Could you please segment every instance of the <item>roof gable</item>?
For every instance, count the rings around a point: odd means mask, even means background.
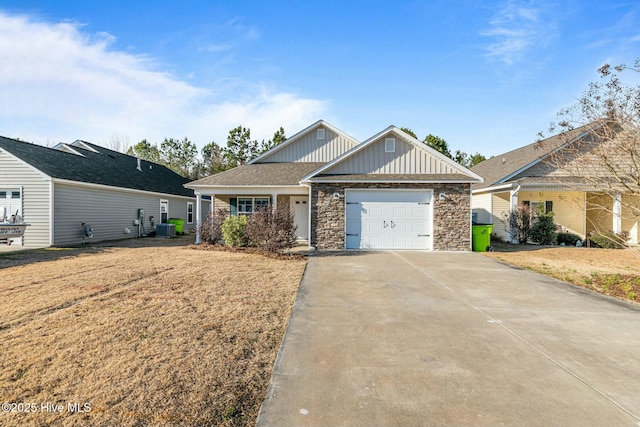
[[[323,120],[320,120],[313,124],[249,162],[248,164],[258,163],[279,162],[329,162],[360,143],[358,141]]]
[[[525,146],[488,159],[472,167],[471,170],[481,176],[485,179],[484,183],[474,184],[474,189],[479,189],[507,183],[511,180],[521,177],[541,162],[547,156],[552,152],[559,149],[569,141],[573,141],[588,134],[588,126],[583,126],[562,134],[555,135],[544,140],[532,143]]]
[[[394,126],[390,126],[331,162],[304,178],[303,180],[308,180],[322,176],[335,175],[383,175],[399,179],[403,176],[411,177],[424,176],[430,176],[432,180],[438,176],[442,176],[448,179],[460,179],[470,182],[480,182],[482,178],[459,164],[431,148]]]
[[[78,182],[95,184],[167,194],[193,197],[193,192],[183,187],[189,180],[161,165],[145,161],[140,161],[141,168],[137,170],[138,162],[137,158],[83,141],[82,144],[71,144],[66,146],[64,150],[50,148],[26,142],[0,137],[0,148],[51,178]],[[69,150],[70,145],[75,154]]]

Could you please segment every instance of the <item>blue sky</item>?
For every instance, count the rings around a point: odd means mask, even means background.
[[[561,108],[571,106],[597,76],[596,69],[606,62],[631,64],[640,54],[640,4],[636,1],[401,1],[129,1],[55,1],[3,0],[0,4],[0,56],[0,134],[48,145],[82,139],[108,146],[134,144],[144,138],[157,144],[165,137],[188,137],[200,147],[213,140],[224,145],[228,131],[239,124],[251,128],[254,139],[267,139],[282,125],[289,136],[322,118],[362,141],[391,124],[411,128],[421,140],[428,132],[446,139],[452,149],[495,155],[535,141],[537,132],[546,130]]]

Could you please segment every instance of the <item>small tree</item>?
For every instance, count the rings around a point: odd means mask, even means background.
[[[534,213],[529,205],[522,205],[513,209],[509,213],[505,213],[503,216],[509,228],[506,231],[510,232],[512,240],[514,240],[521,244],[527,243],[529,241],[531,234],[531,230],[534,219]]]
[[[296,242],[296,230],[297,228],[294,224],[294,215],[288,205],[280,204],[274,209],[261,209],[256,212],[248,219],[245,231],[249,244],[263,250],[273,253],[277,253],[294,246]]]
[[[553,213],[551,212],[544,214],[538,214],[530,231],[530,238],[533,242],[544,245],[553,245],[557,244],[558,237],[555,224],[553,218]]]

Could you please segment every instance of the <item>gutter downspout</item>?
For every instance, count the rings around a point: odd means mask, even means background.
[[[517,187],[513,190],[510,191],[510,207],[509,218],[511,218],[511,212],[518,207],[518,194],[521,188],[521,184],[517,184]],[[515,237],[515,233],[513,229],[511,222],[509,225],[509,235],[510,243],[515,244],[519,243]]]

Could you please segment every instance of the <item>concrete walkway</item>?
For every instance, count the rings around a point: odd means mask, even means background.
[[[293,310],[284,342],[277,359],[269,389],[258,418],[258,426],[362,426],[485,425],[640,426],[640,309],[528,271],[516,269],[474,253],[381,252],[371,253],[355,252],[347,254],[320,254],[310,258]]]

